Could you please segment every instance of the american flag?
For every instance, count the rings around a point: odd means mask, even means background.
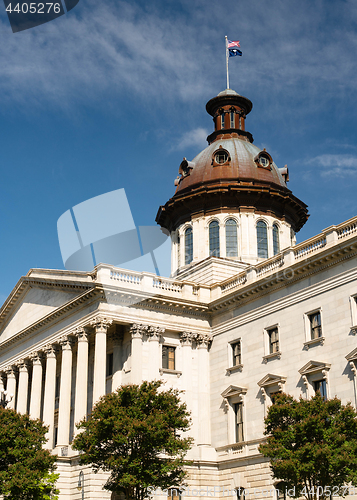
[[[240,47],[240,42],[238,41],[234,41],[228,40],[228,47],[229,49],[232,48]]]

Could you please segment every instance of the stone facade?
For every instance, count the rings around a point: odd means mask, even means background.
[[[159,211],[156,221],[171,233],[173,279],[144,272],[138,273],[103,264],[88,272],[31,269],[18,283],[0,310],[0,387],[13,396],[8,406],[41,420],[49,427],[47,447],[58,457],[60,500],[94,499],[114,499],[103,487],[107,475],[80,467],[78,453],[71,448],[77,422],[88,415],[98,399],[121,385],[159,379],[182,391],[194,424],[189,432],[195,443],[186,457],[193,462],[189,469],[187,497],[206,496],[240,498],[242,488],[250,498],[277,498],[268,462],[257,450],[264,437],[264,417],[275,393],[281,391],[308,398],[318,390],[356,406],[357,346],[357,217],[327,229],[315,237],[296,245],[295,234],[307,220],[307,207],[287,189],[288,168],[278,169],[267,152],[252,146],[252,135],[244,127],[245,116],[252,110],[250,101],[228,89],[207,103],[207,110],[213,116],[216,129],[208,138],[209,146],[190,163],[185,158],[180,167],[176,193]],[[84,471],[84,491],[77,491],[78,477]],[[233,229],[227,239],[227,223],[230,219]],[[188,227],[192,231],[188,245],[185,240]],[[263,233],[259,233],[259,223],[263,223]],[[231,254],[227,250],[227,240],[231,245]],[[209,233],[213,221],[215,233]]]

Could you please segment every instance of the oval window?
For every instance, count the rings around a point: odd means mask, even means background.
[[[261,166],[266,168],[267,167],[270,165],[270,161],[268,157],[264,155],[261,155],[259,158],[259,163]]]
[[[223,164],[227,162],[229,157],[229,156],[227,152],[223,150],[221,150],[215,153],[215,162],[218,164]]]

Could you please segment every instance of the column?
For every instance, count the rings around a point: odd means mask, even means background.
[[[180,340],[182,348],[182,385],[185,392],[185,401],[188,407],[189,411],[192,411],[192,342],[196,339],[197,335],[193,333],[189,332],[182,332],[180,335]]]
[[[199,334],[196,339],[198,352],[198,420],[199,422],[198,445],[211,445],[210,419],[210,401],[209,378],[209,363],[208,346],[211,341],[211,337],[207,335]]]
[[[62,359],[61,368],[60,389],[59,404],[58,427],[58,433],[57,446],[69,446],[70,417],[71,395],[72,367],[72,343],[68,337],[64,337],[60,342],[62,349]]]
[[[54,346],[48,346],[45,351],[46,357],[46,365],[45,384],[44,397],[43,420],[44,424],[49,427],[46,437],[48,441],[45,447],[51,450],[54,446],[54,423],[55,401],[56,379],[56,369],[57,365],[56,352]]]
[[[77,352],[76,381],[75,392],[75,401],[74,424],[78,423],[87,416],[87,403],[88,381],[88,332],[83,328],[79,328],[74,332],[78,339]],[[79,432],[75,425],[74,435]]]
[[[4,373],[0,372],[0,392],[4,391],[4,385],[3,374]]]
[[[148,328],[146,325],[138,324],[133,324],[130,329],[131,336],[132,340],[131,367],[131,383],[136,384],[142,384],[142,341],[143,335],[147,332]]]
[[[117,330],[113,338],[113,368],[112,387],[112,391],[114,391],[121,386],[122,382],[122,371],[123,367],[122,356],[122,352],[123,334]]]
[[[157,380],[159,377],[159,369],[161,368],[160,353],[160,349],[159,344],[161,336],[164,334],[165,330],[164,328],[152,326],[148,326],[147,334],[149,337],[149,380]]]
[[[16,393],[16,376],[13,367],[12,367],[7,370],[7,398],[9,399],[11,398],[7,406],[7,408],[14,409],[15,407]]]
[[[28,368],[28,363],[21,359],[19,366],[19,378],[18,391],[17,404],[17,408],[16,408],[19,413],[26,414],[27,412],[28,390],[28,383],[29,379]]]
[[[110,319],[103,317],[99,317],[91,322],[91,326],[95,327],[95,342],[94,365],[93,390],[93,406],[100,398],[100,397],[105,395],[106,391],[106,357],[107,335],[107,331],[112,322]]]
[[[30,403],[30,409],[29,413],[31,418],[36,419],[40,418],[41,405],[42,387],[42,363],[39,355],[35,354],[32,358],[33,367],[32,376],[31,392]]]

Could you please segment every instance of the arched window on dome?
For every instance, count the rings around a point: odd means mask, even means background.
[[[267,226],[265,222],[263,221],[258,221],[257,226],[256,224],[257,234],[257,245],[258,257],[261,258],[268,258],[268,247],[267,230]]]
[[[230,128],[235,128],[235,114],[232,110],[230,113]]]
[[[193,259],[193,232],[191,227],[188,227],[185,231],[185,265],[187,265],[191,263]]]
[[[219,229],[219,225],[218,221],[214,220],[209,225],[209,255],[219,257],[220,255],[220,250]]]
[[[275,255],[279,253],[280,251],[279,232],[279,228],[277,224],[273,224],[273,254]]]
[[[238,257],[238,252],[237,229],[237,224],[235,220],[233,219],[228,219],[226,222],[225,226],[226,234],[226,257]]]

